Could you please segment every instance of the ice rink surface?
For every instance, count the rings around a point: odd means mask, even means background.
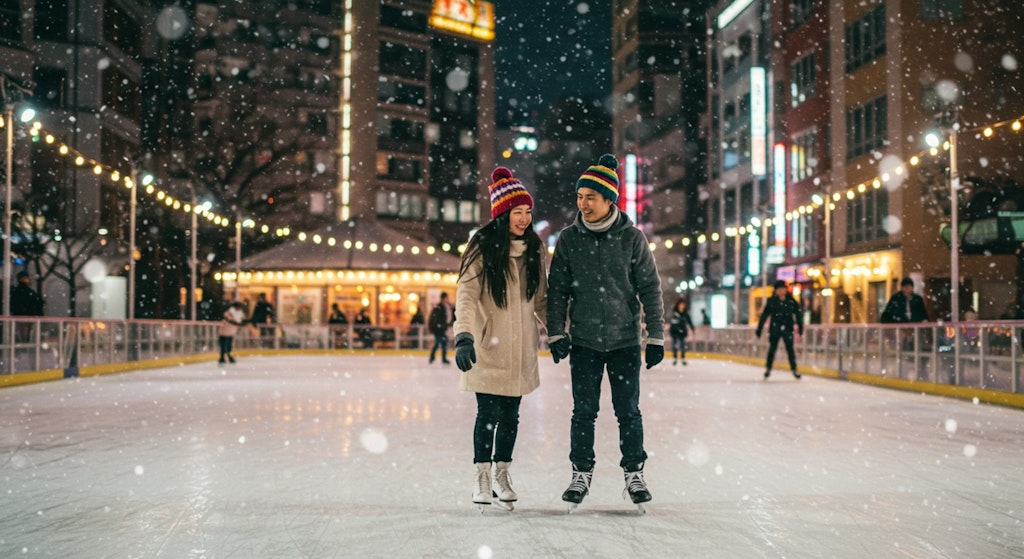
[[[623,498],[616,426],[605,384],[597,430],[597,464],[590,497],[570,516],[559,496],[569,482],[568,436],[571,407],[568,365],[541,358],[542,387],[524,398],[512,477],[521,500],[512,514],[496,508],[481,514],[470,501],[474,471],[470,447],[476,400],[460,390],[455,366],[427,365],[425,356],[339,354],[324,356],[251,356],[228,368],[209,363],[0,389],[0,460],[4,492],[0,500],[0,557],[151,558],[330,558],[338,557],[521,558],[563,557],[880,558],[1024,558],[1024,411],[811,377],[798,381],[779,371],[766,383],[757,367],[691,359],[687,367],[662,364],[642,376],[648,483],[654,498],[643,517]]]

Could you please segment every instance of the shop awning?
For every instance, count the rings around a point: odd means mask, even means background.
[[[305,240],[294,238],[282,244],[242,260],[240,267],[242,272],[304,270],[367,270],[424,271],[446,273],[458,273],[460,259],[456,256],[434,247],[433,243],[421,242],[371,219],[345,221],[307,234]]]

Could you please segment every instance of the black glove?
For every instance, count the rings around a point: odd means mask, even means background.
[[[555,364],[559,363],[559,361],[565,359],[569,356],[571,348],[571,341],[566,337],[562,338],[549,344],[549,347]]]
[[[646,347],[645,356],[646,368],[650,369],[660,363],[664,357],[664,346],[648,343]]]
[[[804,331],[803,327],[799,327],[801,328],[798,328],[798,334],[803,337]]]
[[[456,343],[456,364],[461,371],[466,372],[470,370],[477,359],[474,345],[474,341],[472,337],[462,337]]]
[[[757,329],[756,332],[756,336],[758,339],[760,338],[762,334],[762,330],[761,329]]]

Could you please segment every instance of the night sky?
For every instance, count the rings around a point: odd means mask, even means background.
[[[496,38],[497,107],[499,118],[505,115],[509,106],[522,114],[543,116],[546,108],[563,96],[584,95],[605,99],[611,92],[611,9],[609,0],[495,0]]]

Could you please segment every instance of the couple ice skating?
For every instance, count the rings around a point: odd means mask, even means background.
[[[561,497],[573,508],[588,494],[595,464],[594,441],[602,378],[607,367],[616,418],[626,491],[639,508],[651,498],[642,474],[647,455],[644,450],[642,418],[639,408],[641,353],[648,369],[658,364],[664,357],[662,293],[655,263],[645,237],[615,205],[618,197],[617,160],[606,153],[583,173],[576,184],[577,218],[559,234],[547,278],[542,243],[532,226],[533,198],[506,167],[494,170],[490,190],[492,220],[472,237],[462,259],[455,305],[462,310],[455,320],[456,362],[461,372],[461,388],[476,393],[477,411],[473,440],[476,471],[473,501],[482,507],[496,501],[510,510],[517,497],[508,474],[518,430],[519,409],[522,397],[539,386],[537,351],[539,340],[536,321],[546,325],[549,345],[555,364],[569,357],[573,398],[570,438],[571,483]],[[642,321],[647,330],[646,349],[642,351]]]

